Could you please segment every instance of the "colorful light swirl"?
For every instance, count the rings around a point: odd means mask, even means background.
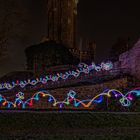
[[[39,83],[46,84],[47,84],[48,81],[56,82],[57,81],[60,79],[64,79],[63,80],[67,79],[71,76],[74,76],[76,78],[82,73],[88,74],[89,73],[94,70],[98,72],[102,70],[103,71],[108,71],[112,69],[113,67],[113,66],[112,62],[109,62],[105,63],[103,62],[99,65],[95,65],[95,63],[93,63],[90,65],[84,64],[86,63],[81,63],[79,64],[77,69],[74,71],[69,71],[71,70],[64,72],[66,73],[58,73],[54,75],[49,75],[42,77],[41,77],[34,79],[31,80],[31,79],[26,80],[22,81],[17,80],[10,83],[9,82],[1,83],[0,86],[0,90],[5,89],[9,90],[14,88],[14,87],[18,86],[22,88],[23,88],[27,85],[31,85],[33,86]]]
[[[17,95],[16,93],[16,97],[14,101],[15,102],[11,102],[7,100],[4,96],[0,95],[0,100],[1,106],[3,106],[6,108],[19,108],[24,109],[29,107],[27,106],[32,106],[34,101],[38,101],[42,98],[45,98],[46,96],[46,103],[49,102],[55,107],[62,108],[65,106],[70,106],[76,108],[77,108],[80,106],[87,108],[88,108],[95,104],[94,103],[98,104],[102,102],[103,102],[104,98],[103,97],[105,96],[109,98],[112,97],[117,98],[122,106],[127,107],[129,107],[130,106],[132,101],[133,101],[134,97],[140,96],[140,88],[136,88],[130,91],[125,94],[124,94],[118,90],[113,89],[109,90],[106,90],[92,98],[93,99],[87,99],[81,100],[77,98],[76,97],[76,92],[72,90],[71,90],[67,93],[67,97],[62,101],[59,101],[52,95],[47,91],[40,91],[36,93],[30,98],[26,100],[25,101],[24,93],[20,92]]]

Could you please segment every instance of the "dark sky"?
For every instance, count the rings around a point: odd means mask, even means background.
[[[82,37],[84,39],[88,39],[92,40],[96,42],[97,46],[96,55],[97,53],[96,61],[99,62],[105,59],[108,55],[110,49],[112,45],[116,42],[117,38],[122,37],[129,37],[132,41],[140,37],[140,7],[139,0],[84,0],[80,0],[78,7],[78,26],[77,24],[78,30],[78,37]],[[24,35],[20,38],[11,38],[9,42],[8,49],[8,57],[0,61],[1,66],[0,69],[0,76],[8,72],[13,71],[20,70],[24,70],[25,68],[26,61],[24,53],[24,49],[28,46],[39,43],[46,34],[46,0],[14,0],[19,2],[22,10],[23,8],[26,13],[25,17],[27,21],[26,26],[22,30]],[[0,0],[1,3],[4,0]]]

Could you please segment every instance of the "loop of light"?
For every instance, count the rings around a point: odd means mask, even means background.
[[[68,78],[70,77],[68,76],[74,76],[75,78],[79,76],[80,76],[81,73],[83,73],[87,74],[91,72],[93,70],[97,71],[98,72],[102,70],[108,71],[112,69],[113,67],[113,66],[112,62],[109,62],[105,63],[103,62],[99,65],[95,65],[95,63],[93,63],[90,65],[84,64],[86,63],[81,63],[79,64],[77,69],[74,71],[69,71],[71,70],[64,72],[66,73],[58,73],[54,75],[48,75],[44,77],[40,77],[35,79],[30,79],[22,81],[17,80],[15,81],[10,82],[12,83],[7,82],[3,83],[0,84],[0,90],[4,89],[8,89],[8,90],[12,89],[17,86],[21,86],[19,87],[23,88],[27,85],[31,85],[33,86],[39,83],[46,84],[47,84],[48,81],[52,81],[54,82],[60,80],[58,79],[62,79],[64,80]]]
[[[30,98],[26,100],[25,101],[24,93],[20,92],[17,94],[15,100],[12,102],[7,100],[4,96],[0,95],[0,101],[1,105],[7,108],[20,108],[24,109],[28,107],[28,106],[32,106],[34,101],[38,101],[42,98],[47,97],[46,99],[46,103],[49,102],[51,102],[54,107],[63,108],[64,106],[68,106],[68,105],[72,107],[77,108],[80,106],[85,107],[83,108],[88,108],[95,103],[98,104],[102,102],[103,102],[104,96],[109,97],[107,98],[113,97],[118,99],[122,106],[129,107],[135,96],[140,96],[140,88],[136,88],[130,91],[125,94],[124,94],[118,90],[114,89],[108,90],[106,90],[101,93],[90,99],[87,99],[81,100],[77,98],[76,97],[76,92],[72,90],[70,90],[67,94],[67,96],[63,101],[59,101],[52,95],[47,91],[40,91],[36,93]]]

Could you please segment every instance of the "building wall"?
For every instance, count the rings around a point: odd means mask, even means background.
[[[129,70],[130,74],[134,76],[140,80],[140,39],[139,39],[132,49],[131,49],[128,51],[124,53],[119,56],[119,62],[118,67],[123,68],[125,68]]]
[[[59,43],[62,43],[70,48],[72,48],[76,46],[76,25],[77,9],[77,5],[78,1],[74,0],[48,0],[47,7],[47,27],[48,31],[47,32],[47,36],[50,40],[54,40]]]
[[[83,44],[83,43],[79,45],[79,48],[74,49],[70,49],[70,50],[74,56],[78,58],[80,61],[81,62],[90,63],[95,61],[95,57],[96,47],[96,43],[93,41],[90,41],[86,42],[86,44]]]

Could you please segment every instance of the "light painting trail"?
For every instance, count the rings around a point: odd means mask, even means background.
[[[49,102],[55,107],[62,108],[65,106],[69,106],[72,107],[77,108],[80,106],[85,107],[83,108],[88,108],[95,105],[94,104],[94,103],[99,104],[104,101],[104,98],[102,97],[106,96],[108,98],[113,97],[117,99],[119,99],[118,100],[122,106],[127,107],[129,107],[134,98],[140,96],[140,88],[136,88],[130,91],[125,94],[124,94],[118,90],[114,89],[108,90],[106,90],[101,93],[90,99],[86,99],[80,100],[77,98],[76,97],[76,92],[72,90],[71,90],[67,93],[67,97],[62,101],[58,101],[54,96],[49,93],[49,91],[40,91],[36,93],[30,98],[26,100],[24,96],[24,93],[20,92],[17,94],[15,100],[12,102],[7,100],[4,96],[0,95],[0,103],[2,108],[2,106],[9,109],[12,108],[18,108],[25,109],[29,107],[27,106],[33,106],[34,102],[34,101],[38,101],[42,98],[45,98],[46,96],[46,103]],[[112,100],[114,99],[112,98],[111,98]]]
[[[54,75],[49,75],[42,77],[41,77],[34,79],[31,80],[31,79],[26,80],[22,81],[18,80],[10,82],[1,83],[0,86],[0,90],[5,89],[10,90],[16,87],[17,86],[21,86],[19,87],[23,88],[27,85],[31,85],[33,86],[39,83],[46,84],[47,84],[48,81],[56,82],[57,81],[60,79],[64,79],[63,80],[67,79],[71,76],[74,76],[75,78],[79,77],[81,73],[83,73],[87,74],[94,70],[98,72],[102,70],[104,71],[108,71],[112,69],[113,67],[113,66],[112,62],[109,62],[105,63],[103,62],[99,65],[95,65],[95,63],[93,63],[90,65],[88,65],[84,63],[80,63],[78,66],[78,68],[74,71],[69,71],[71,70],[64,72],[66,73],[58,73]]]

